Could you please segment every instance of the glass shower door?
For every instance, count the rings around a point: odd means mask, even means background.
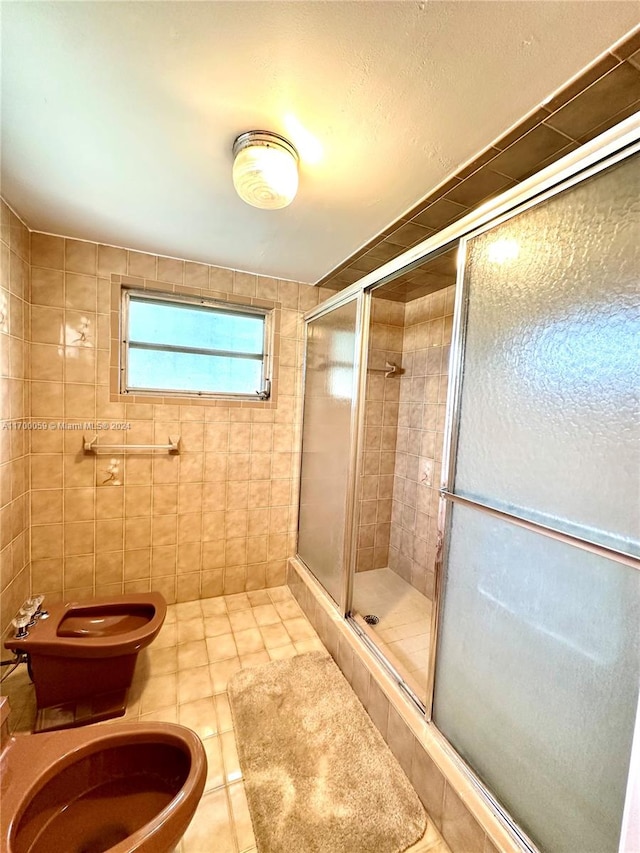
[[[351,529],[348,516],[352,467],[352,448],[357,379],[357,333],[360,296],[307,321],[304,405],[298,539],[298,555],[337,603],[341,602],[345,579],[344,569],[348,556],[346,552],[350,543],[345,537],[347,528]]]
[[[458,379],[455,448],[447,484],[448,524],[433,711],[433,721],[543,852],[556,853],[614,853],[618,849],[640,676],[640,549],[640,422],[637,414],[640,371],[638,292],[640,277],[640,163],[636,154],[467,240],[461,304],[461,370]]]

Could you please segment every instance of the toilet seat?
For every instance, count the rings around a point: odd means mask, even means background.
[[[207,764],[203,744],[193,731],[177,724],[135,723],[91,727],[87,729],[10,737],[3,749],[1,759],[1,848],[9,853],[42,853],[56,848],[56,833],[64,833],[70,844],[63,849],[87,849],[88,841],[107,853],[164,853],[173,850],[188,826],[204,789]],[[104,798],[100,794],[102,789],[108,789]]]

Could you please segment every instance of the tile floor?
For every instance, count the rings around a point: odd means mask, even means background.
[[[140,654],[126,716],[98,725],[108,725],[125,720],[178,722],[195,730],[203,740],[208,760],[208,771],[205,792],[193,820],[176,853],[257,853],[237,754],[233,724],[226,691],[228,679],[240,669],[324,647],[286,586],[272,589],[219,597],[169,606],[166,621],[153,645]],[[2,693],[9,696],[12,709],[10,727],[15,732],[29,732],[35,716],[33,689],[23,666],[2,683]],[[425,836],[406,853],[451,853],[430,821]]]
[[[411,688],[422,701],[426,703],[427,675],[429,657],[432,602],[389,568],[356,573],[354,584],[354,613],[362,617],[368,614],[378,615],[380,621],[375,627],[359,621],[361,626],[400,673]]]

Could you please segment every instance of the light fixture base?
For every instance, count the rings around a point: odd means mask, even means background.
[[[242,150],[248,147],[258,146],[273,147],[283,149],[293,157],[298,164],[299,156],[297,151],[293,145],[285,138],[278,134],[270,131],[260,130],[252,130],[244,132],[237,137],[233,144],[233,155],[234,160]]]

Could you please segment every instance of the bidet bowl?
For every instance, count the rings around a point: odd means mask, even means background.
[[[5,646],[17,653],[28,654],[30,671],[35,688],[38,711],[35,730],[40,731],[95,722],[125,713],[128,690],[132,682],[138,653],[155,639],[163,624],[168,609],[162,594],[150,592],[77,602],[55,603],[49,607],[49,618],[40,618],[23,639],[10,636],[5,639]]]
[[[40,621],[30,629],[27,637],[20,639],[10,636],[5,639],[5,647],[17,652],[25,652],[34,657],[39,655],[78,658],[95,658],[120,657],[137,653],[155,639],[166,617],[166,601],[160,593],[150,592],[141,594],[132,594],[109,598],[98,598],[83,602],[54,603],[49,608],[49,618]]]
[[[147,626],[156,614],[156,607],[151,603],[136,604],[109,603],[99,608],[90,605],[81,607],[72,607],[63,617],[57,627],[56,633],[57,637],[70,637],[94,639],[120,636],[124,634],[129,634]]]
[[[176,846],[190,822],[204,789],[207,765],[204,749],[198,736],[189,729],[173,724],[148,723],[93,727],[52,733],[15,737],[3,760],[2,799],[2,837],[9,853],[49,853],[54,850],[79,851],[86,853],[167,853]]]

